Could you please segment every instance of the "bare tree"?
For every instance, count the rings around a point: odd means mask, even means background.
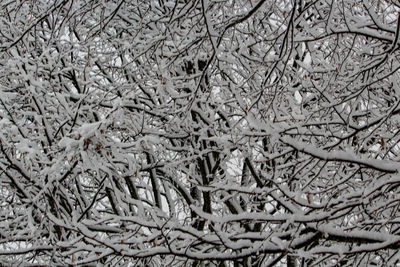
[[[399,60],[400,4],[395,1],[374,0],[352,1],[178,0],[172,1],[12,0],[0,2],[0,265],[25,265],[220,266],[393,266],[400,262],[399,131],[400,97]]]

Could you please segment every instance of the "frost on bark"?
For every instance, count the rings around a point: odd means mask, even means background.
[[[400,121],[399,58],[400,6],[394,1],[272,1],[225,0],[162,1],[17,0],[0,2],[0,265],[46,265],[223,266],[394,266],[400,262],[399,159]]]

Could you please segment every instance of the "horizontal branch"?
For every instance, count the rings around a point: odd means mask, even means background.
[[[351,152],[337,151],[326,151],[316,147],[311,144],[307,144],[300,142],[288,137],[283,137],[279,139],[284,143],[290,146],[296,150],[300,152],[304,153],[316,158],[327,161],[333,161],[353,163],[358,164],[365,167],[384,172],[389,173],[398,173],[400,167],[400,163],[383,160],[366,158],[355,154]]]

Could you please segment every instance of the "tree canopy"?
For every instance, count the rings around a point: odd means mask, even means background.
[[[400,165],[399,161],[400,119],[400,2],[384,0],[341,1],[315,0],[148,0],[4,0],[0,5],[0,265],[21,265],[199,266],[393,266],[400,262]]]

